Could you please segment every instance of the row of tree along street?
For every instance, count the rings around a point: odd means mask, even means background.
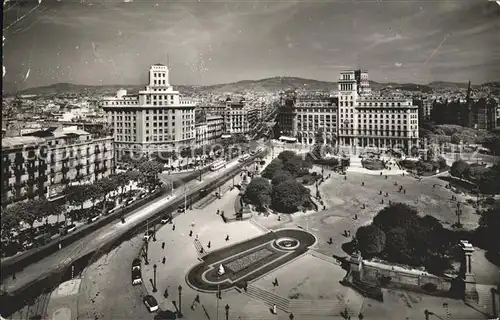
[[[163,169],[163,164],[156,161],[148,161],[139,164],[138,169],[115,174],[105,177],[90,184],[84,184],[69,186],[65,189],[63,201],[50,201],[44,198],[15,203],[5,209],[2,213],[1,235],[2,241],[2,253],[8,256],[21,250],[44,244],[54,237],[60,234],[62,228],[71,222],[91,219],[102,214],[106,214],[115,207],[117,203],[132,201],[133,192],[125,188],[132,182],[137,182],[139,186],[150,192],[161,185],[159,175]],[[49,223],[49,217],[63,215],[65,221],[53,223]],[[34,229],[35,222],[43,223],[45,219],[45,223]],[[92,205],[88,208],[84,208],[84,204],[90,201]],[[28,225],[27,229],[23,228],[23,224]],[[45,236],[40,238],[41,234]]]
[[[154,152],[149,155],[150,158],[162,163],[170,163],[173,161],[180,160],[176,169],[187,169],[194,166],[205,165],[207,160],[214,160],[221,157],[228,159],[256,148],[257,142],[248,140],[248,138],[240,134],[235,134],[230,137],[220,140],[220,143],[208,146],[199,147],[197,148],[187,147],[179,151],[168,151]],[[144,159],[136,158],[126,155],[121,158],[121,162],[130,164],[137,167]]]

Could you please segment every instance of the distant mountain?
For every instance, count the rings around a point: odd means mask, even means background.
[[[233,92],[256,91],[268,91],[272,92],[290,89],[299,89],[319,91],[327,91],[336,90],[337,86],[337,83],[333,82],[322,81],[297,77],[272,77],[274,78],[269,78],[257,80],[245,80],[232,83],[208,86],[203,89],[219,92]]]
[[[468,83],[444,82],[446,81],[436,81],[432,82],[428,85],[435,89],[444,89],[448,88],[457,89],[467,89],[468,87]],[[476,87],[475,85],[471,85],[471,87]]]
[[[185,85],[174,85],[174,88],[184,94],[194,95],[206,92],[231,93],[243,93],[247,91],[274,92],[290,89],[301,89],[315,91],[333,91],[337,90],[337,82],[322,81],[297,77],[273,77],[259,80],[244,80],[232,83],[221,84],[205,86]],[[145,85],[109,85],[97,86],[79,85],[67,83],[58,83],[52,85],[27,89],[20,92],[20,94],[35,94],[43,96],[51,96],[63,94],[114,95],[118,89],[122,88],[132,93],[136,93],[140,90],[144,89]],[[432,82],[426,85],[407,83],[382,83],[374,81],[370,81],[371,89],[377,91],[384,89],[395,89],[411,91],[418,91],[431,94],[434,90],[467,88],[468,83],[459,83],[439,81]],[[473,85],[474,88],[484,87],[499,88],[500,82],[492,82],[479,85]]]

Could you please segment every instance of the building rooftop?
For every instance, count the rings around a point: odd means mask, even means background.
[[[10,148],[18,146],[42,143],[46,140],[44,139],[39,137],[29,136],[20,136],[16,137],[12,137],[2,138],[2,148]]]

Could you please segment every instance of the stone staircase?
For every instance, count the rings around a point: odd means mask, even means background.
[[[207,253],[208,255],[207,249],[203,247],[203,246],[199,240],[197,239],[196,238],[193,242],[195,248],[197,252],[199,258],[203,258]],[[203,248],[203,252],[201,251]]]
[[[288,312],[289,308],[290,300],[266,290],[262,289],[251,284],[248,284],[247,291],[243,291],[249,296],[255,299],[261,300],[270,306],[276,305],[277,308],[286,312]]]
[[[343,301],[331,300],[295,300],[291,299],[289,303],[289,307],[290,311],[295,315],[307,315],[330,316],[341,316],[341,313],[345,311],[346,305]],[[348,315],[353,317],[357,315],[354,311],[348,309],[347,307]]]
[[[480,311],[490,316],[493,316],[493,295],[491,291],[492,286],[484,285],[476,285],[476,289],[478,293],[478,301],[476,305],[474,307]]]

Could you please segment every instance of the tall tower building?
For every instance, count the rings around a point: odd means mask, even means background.
[[[356,135],[358,130],[358,124],[356,108],[356,104],[359,96],[358,91],[358,82],[356,79],[356,71],[341,71],[338,83],[338,107],[339,113],[338,132],[338,143],[342,146],[353,146],[357,145]]]
[[[127,94],[127,90],[119,90],[116,96],[103,98],[101,102],[103,108],[114,131],[115,149],[118,155],[125,153],[149,153],[169,151],[179,151],[192,145],[195,138],[195,110],[196,105],[192,100],[184,98],[169,84],[169,68],[161,64],[156,64],[150,67],[148,76],[149,82],[145,89],[136,94]]]
[[[365,70],[355,70],[354,73],[355,73],[355,77],[357,84],[357,90],[359,95],[362,96],[367,96],[371,94],[371,90],[368,77],[368,72]]]

